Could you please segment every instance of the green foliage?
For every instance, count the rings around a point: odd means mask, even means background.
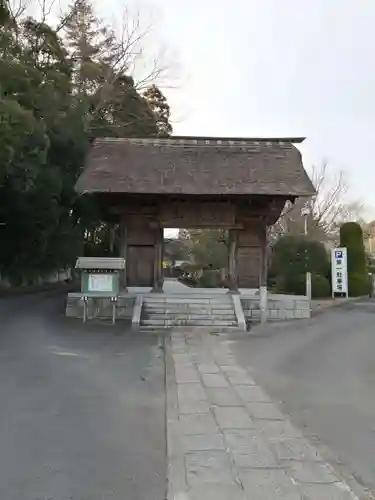
[[[190,257],[189,252],[189,248],[186,240],[179,239],[172,239],[168,241],[165,241],[164,246],[164,253],[165,257],[170,259],[174,265],[175,261],[188,261]]]
[[[297,275],[309,272],[323,276],[329,276],[329,272],[330,268],[328,255],[323,244],[319,242],[311,240],[305,237],[288,235],[280,238],[274,246],[271,258],[270,275],[274,277],[292,275]]]
[[[295,274],[291,273],[278,278],[276,288],[279,293],[284,293],[296,295],[306,295],[306,274]],[[331,286],[327,277],[316,274],[311,274],[311,289],[313,298],[325,298],[331,296]]]
[[[369,282],[367,261],[364,244],[362,227],[358,223],[350,222],[342,225],[340,229],[340,247],[347,247],[348,283],[350,296],[356,296],[367,295],[369,292]]]
[[[340,229],[340,247],[347,247],[348,261],[348,274],[367,274],[367,262],[364,244],[362,227],[358,223],[350,222],[342,225]]]
[[[273,248],[271,259],[271,264],[269,274],[269,281],[271,285],[275,284],[276,290],[280,293],[287,293],[299,295],[306,295],[306,272],[311,272],[312,276],[312,294],[314,298],[330,296],[330,284],[328,278],[330,274],[330,267],[328,255],[323,244],[301,236],[287,235],[279,239]]]
[[[157,135],[160,137],[168,137],[172,132],[172,127],[170,123],[170,108],[165,97],[162,93],[159,88],[153,85],[144,92],[143,96],[148,104],[148,105],[151,110],[156,121],[157,131]]]
[[[6,98],[0,99],[0,186],[7,184],[15,191],[25,192],[30,190],[34,185],[38,172],[39,166],[45,162],[49,144],[44,125],[34,117],[33,113],[21,107],[17,101]]]
[[[357,297],[370,294],[370,292],[372,287],[370,279],[368,274],[350,273],[348,274],[349,292],[350,297]]]
[[[10,14],[8,6],[8,1],[6,0],[1,0],[0,3],[0,26],[3,26],[10,22]]]
[[[220,287],[222,283],[221,282],[220,272],[217,270],[205,270],[202,275],[199,279],[198,282],[198,286],[202,288],[215,288]]]
[[[133,78],[126,76],[122,76],[115,81],[112,88],[112,98],[110,103],[108,102],[104,110],[101,111],[99,118],[94,120],[92,126],[94,130],[94,135],[103,135],[119,137],[153,137],[158,135],[158,128],[155,117],[146,100],[137,92]],[[111,120],[106,119],[110,111]]]
[[[315,298],[325,298],[331,296],[331,285],[327,277],[315,274],[314,273],[311,277],[311,283],[312,297]]]
[[[11,18],[6,3],[1,3],[0,18],[0,272],[14,282],[22,283],[71,265],[84,248],[90,254],[108,255],[117,250],[110,226],[102,221],[103,217],[100,207],[87,198],[77,197],[74,188],[90,143],[96,136],[142,137],[157,136],[162,126],[159,121],[169,117],[164,96],[159,94],[160,107],[151,107],[148,100],[138,92],[132,78],[126,74],[127,66],[118,62],[127,60],[124,52],[120,58],[121,45],[111,30],[97,19],[89,0],[79,0],[66,18],[65,33],[63,38],[48,24],[25,18],[17,22]],[[157,115],[155,109],[164,109]],[[156,87],[152,94],[157,96]]]
[[[220,230],[188,230],[188,236],[190,249],[194,262],[203,269],[209,268],[214,269],[219,269],[226,268],[228,261],[227,236],[226,231]]]

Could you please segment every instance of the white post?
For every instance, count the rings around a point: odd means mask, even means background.
[[[310,306],[312,297],[311,272],[306,271],[306,295],[308,299]],[[304,208],[302,210],[302,214],[304,218],[304,234],[306,238],[308,235],[308,216],[310,212],[307,203]],[[305,257],[305,264],[307,268],[307,250],[306,248]]]
[[[311,276],[311,272],[307,272],[306,275],[306,295],[309,301],[309,303],[311,302],[312,294],[312,289]]]
[[[261,264],[259,280],[260,304],[260,316],[261,324],[266,324],[268,317],[268,302],[267,279],[267,226],[263,220],[262,226],[260,230],[261,246]]]
[[[261,324],[266,324],[267,322],[267,312],[268,304],[267,306],[268,299],[268,295],[267,286],[260,286],[260,306]]]

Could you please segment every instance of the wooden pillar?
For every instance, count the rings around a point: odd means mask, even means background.
[[[116,233],[115,229],[115,225],[113,223],[109,225],[109,248],[111,255],[113,255],[115,242]]]
[[[267,226],[265,222],[263,222],[259,230],[260,232],[259,236],[260,240],[261,257],[259,275],[260,308],[261,322],[263,324],[267,323],[268,307],[267,274],[268,269],[267,260],[268,247],[267,240]]]
[[[229,230],[228,253],[228,268],[229,284],[229,288],[232,293],[238,292],[238,286],[237,265],[237,259],[238,253],[237,251],[238,235],[236,230]]]
[[[261,262],[261,250],[259,230],[259,224],[257,221],[250,225],[247,225],[243,230],[238,230],[237,259],[237,276],[238,286],[241,288],[259,289],[259,282]]]
[[[127,291],[127,278],[126,263],[128,255],[127,249],[128,245],[128,236],[127,238],[128,229],[126,225],[122,222],[120,224],[120,257],[125,259],[125,269],[121,272],[120,277],[120,287],[121,291]]]
[[[155,230],[156,234],[156,238],[154,249],[154,272],[153,287],[152,291],[156,293],[161,293],[163,290],[163,228],[159,228]]]

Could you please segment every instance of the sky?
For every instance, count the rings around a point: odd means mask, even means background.
[[[140,12],[153,13],[158,43],[162,43],[173,53],[172,72],[177,69],[177,89],[164,89],[172,109],[174,133],[180,135],[236,136],[244,137],[303,136],[308,137],[301,147],[306,168],[326,160],[334,170],[345,169],[351,187],[350,196],[367,204],[371,215],[375,217],[373,140],[375,139],[375,0],[234,0],[230,2],[222,0],[150,0],[140,5]],[[123,4],[117,0],[107,0],[102,13],[121,13]]]
[[[171,106],[174,134],[242,137],[303,136],[308,138],[301,147],[306,168],[327,161],[333,171],[342,169],[347,172],[351,198],[360,200],[368,206],[368,217],[375,217],[373,140],[375,139],[375,0],[244,0],[149,0],[138,5],[141,13],[153,19],[154,33],[152,49],[159,44],[169,49],[171,83],[175,88],[166,87],[164,91]],[[105,18],[118,18],[125,5],[118,0],[107,0],[98,4]]]

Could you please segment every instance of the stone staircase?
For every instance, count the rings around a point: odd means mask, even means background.
[[[143,299],[140,322],[140,327],[142,330],[153,329],[160,329],[182,327],[202,327],[220,331],[228,329],[230,330],[238,328],[238,321],[233,296],[228,294],[206,295],[195,294],[173,295],[155,294],[144,296]]]

